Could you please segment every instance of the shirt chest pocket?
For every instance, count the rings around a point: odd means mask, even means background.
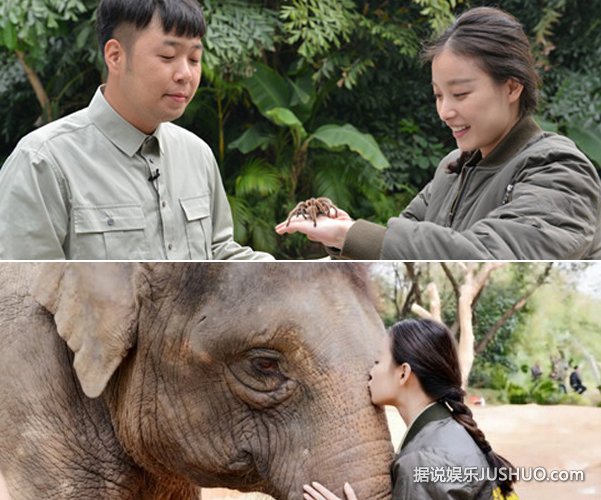
[[[180,204],[184,212],[186,220],[186,237],[191,259],[208,260],[212,258],[212,225],[210,205],[210,195],[208,192],[198,196],[183,198],[180,199]]]
[[[72,212],[73,230],[74,237],[70,243],[71,247],[71,255],[73,259],[130,260],[149,259],[149,245],[145,232],[146,224],[142,207],[137,204],[121,204],[89,207],[74,207]]]

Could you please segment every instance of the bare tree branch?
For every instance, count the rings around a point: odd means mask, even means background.
[[[452,286],[455,296],[458,298],[460,294],[459,285],[447,264],[448,263],[442,262],[441,261],[441,266],[445,274],[449,280]]]
[[[514,303],[495,323],[476,346],[475,349],[476,354],[477,354],[485,350],[487,346],[506,322],[521,309],[522,309],[527,302],[527,300],[538,288],[544,284],[551,270],[553,263],[547,263],[543,271],[529,289],[526,290]]]
[[[433,282],[430,282],[426,288],[426,292],[429,298],[430,304],[430,312],[433,319],[439,322],[442,322],[441,303],[440,296],[437,285]]]
[[[434,319],[431,313],[419,304],[413,303],[411,307],[411,311],[417,316],[423,319]]]
[[[412,284],[402,308],[402,317],[407,316],[412,307],[412,303],[422,304],[422,300],[421,291],[419,285],[419,272],[416,271],[414,262],[405,262],[406,271],[409,278]]]

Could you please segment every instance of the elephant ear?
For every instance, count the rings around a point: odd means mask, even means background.
[[[128,263],[81,263],[59,264],[41,264],[39,275],[31,290],[32,296],[53,315],[58,333],[66,342],[74,354],[74,368],[84,393],[93,399],[101,394],[112,375],[136,340],[138,309],[138,302],[136,290],[136,264]]]

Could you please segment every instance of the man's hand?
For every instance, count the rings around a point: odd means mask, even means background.
[[[304,491],[303,496],[306,500],[342,500],[324,486],[317,482],[313,482],[312,485],[304,485],[303,487]],[[346,500],[358,500],[350,484],[347,482],[344,486],[344,492]]]
[[[334,218],[322,215],[318,216],[316,226],[312,221],[301,216],[296,216],[291,219],[289,223],[285,221],[277,225],[275,229],[278,234],[282,235],[288,233],[300,232],[306,235],[310,240],[319,242],[326,246],[341,249],[348,231],[354,222],[347,213],[342,210],[338,209],[338,216]]]

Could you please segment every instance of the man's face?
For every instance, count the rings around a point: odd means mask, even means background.
[[[181,116],[198,88],[201,76],[201,67],[202,45],[200,38],[187,38],[164,33],[160,20],[155,16],[147,28],[135,34],[132,44],[122,44],[122,57],[118,63],[114,83],[109,79],[105,96],[120,115],[144,133],[151,134],[161,122],[172,121]]]

